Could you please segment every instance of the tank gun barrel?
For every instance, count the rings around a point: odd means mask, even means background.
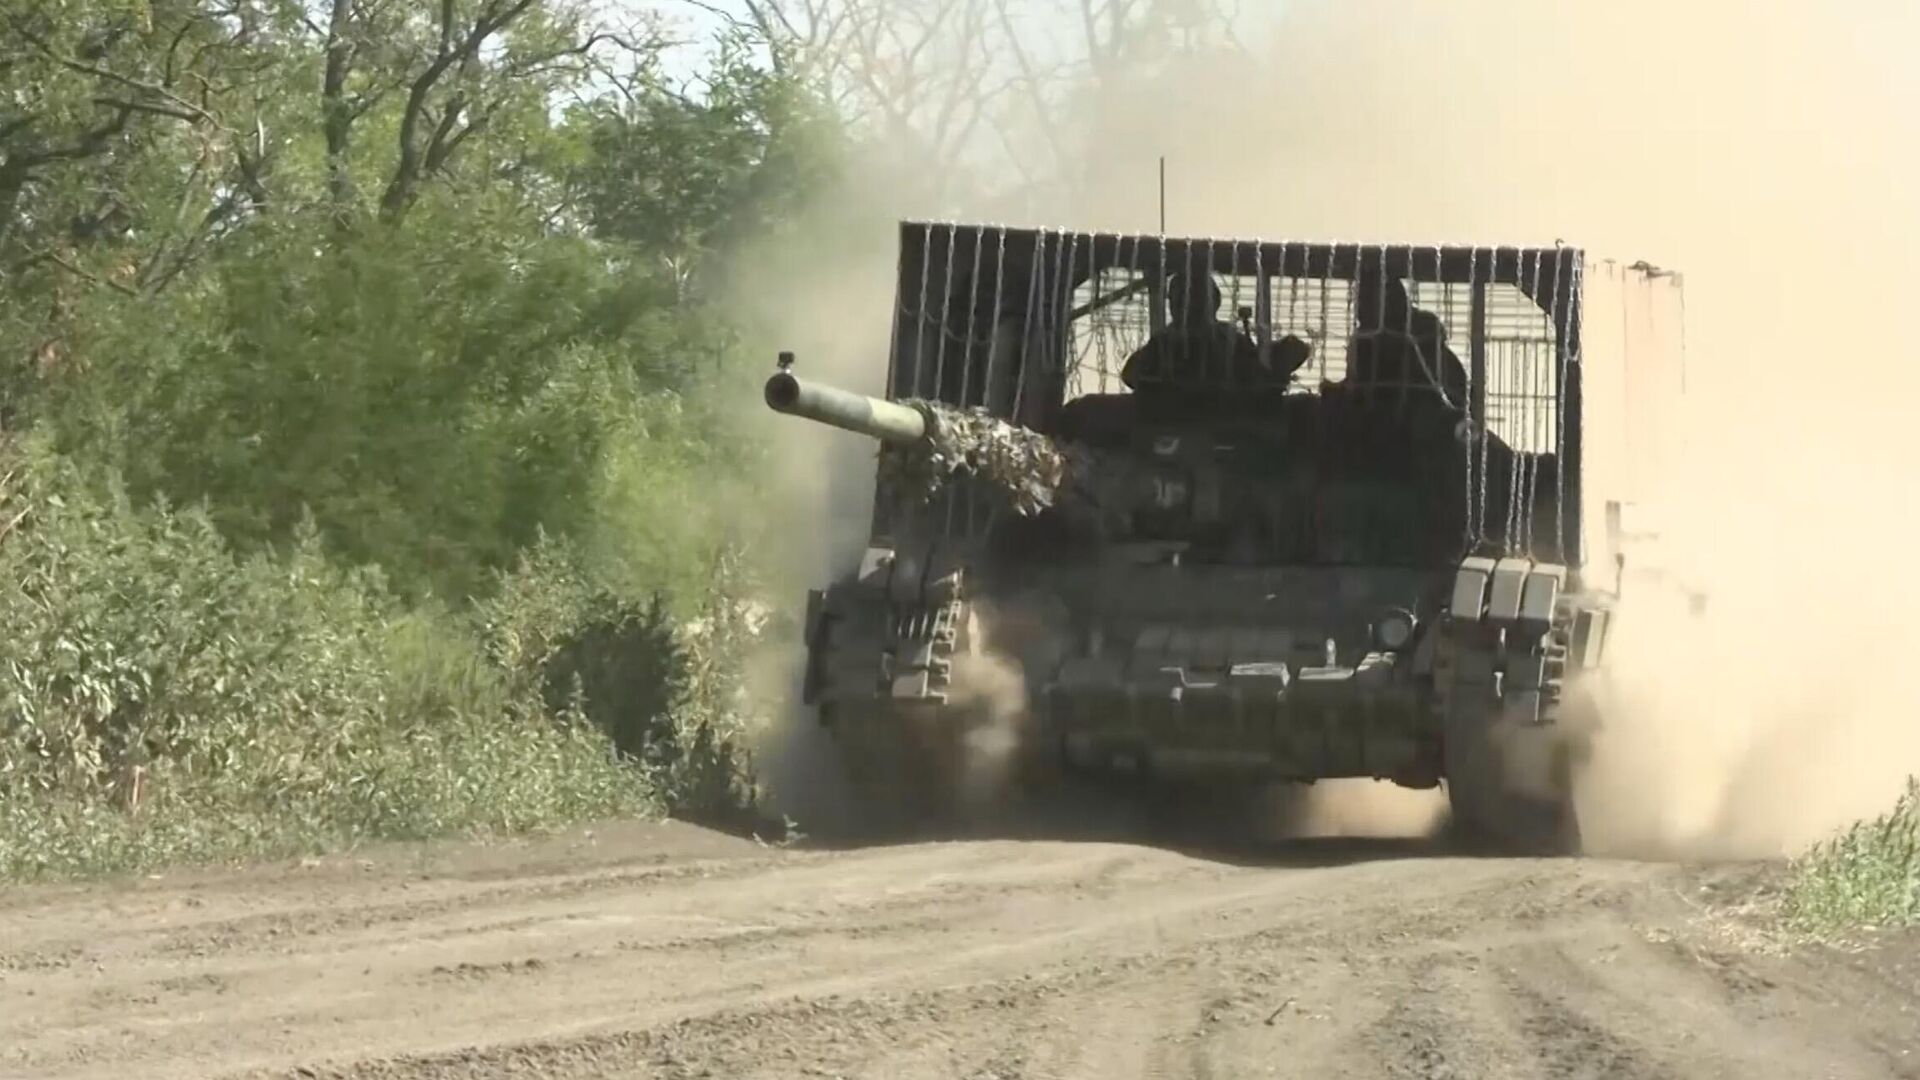
[[[795,376],[788,368],[790,360],[784,356],[781,369],[767,381],[764,392],[766,403],[774,411],[811,420],[867,436],[885,443],[904,444],[920,442],[931,434],[931,418],[927,413],[913,406],[850,392]]]

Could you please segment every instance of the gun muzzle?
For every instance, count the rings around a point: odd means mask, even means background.
[[[771,377],[765,385],[765,401],[774,411],[815,421],[890,443],[915,442],[928,437],[930,420],[926,413],[912,406],[859,394],[800,379],[789,371],[782,370]]]

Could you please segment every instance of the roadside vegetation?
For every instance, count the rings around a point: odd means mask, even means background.
[[[1789,922],[1796,930],[1816,936],[1844,935],[1855,931],[1897,929],[1920,925],[1920,779],[1913,779],[1893,808],[1874,820],[1861,822],[1816,846],[1796,861],[1785,901]]]
[[[681,76],[666,75],[666,31],[647,22],[612,29],[555,0],[295,5],[64,0],[0,5],[0,749],[0,875],[17,878],[140,868],[164,861],[306,851],[375,839],[521,830],[604,815],[738,809],[753,800],[738,663],[758,626],[755,520],[726,512],[760,451],[724,427],[719,395],[771,352],[725,303],[727,257],[740,237],[778,238],[834,169],[840,132],[810,93],[721,38]]]

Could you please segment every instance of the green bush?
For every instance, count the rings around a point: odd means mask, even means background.
[[[1796,862],[1786,902],[1791,923],[1803,931],[1819,934],[1863,928],[1897,928],[1920,924],[1920,778],[1911,779],[1893,809],[1878,818],[1856,824],[1845,832],[1818,845]]]
[[[608,736],[622,756],[645,769],[666,805],[677,812],[714,813],[752,805],[757,800],[745,738],[754,718],[740,673],[760,627],[752,604],[737,598],[742,591],[734,558],[723,554],[709,567],[707,599],[695,618],[675,622],[665,597],[657,593],[641,603],[598,583],[559,545],[542,540],[504,581],[496,595],[476,607],[499,669],[510,674],[521,693],[540,701],[549,713],[577,716]]]
[[[311,529],[302,529],[288,554],[234,557],[202,512],[135,508],[120,490],[94,483],[61,460],[37,452],[16,469],[0,523],[17,521],[0,543],[0,747],[0,875],[15,876],[135,867],[167,860],[309,850],[376,839],[519,830],[594,816],[650,812],[659,808],[648,769],[622,759],[587,718],[523,693],[514,672],[493,661],[469,620],[424,609],[404,614],[374,574],[342,572],[323,558]]]
[[[550,237],[531,244],[513,221],[439,221],[426,205],[409,227],[336,238],[314,221],[283,222],[224,253],[186,298],[146,305],[111,292],[87,297],[72,346],[88,363],[56,372],[31,400],[32,418],[68,455],[113,466],[135,496],[205,504],[223,535],[246,550],[284,542],[309,518],[331,551],[353,563],[379,563],[401,595],[465,600],[513,562],[540,529],[569,538],[589,530],[613,466],[611,452],[676,469],[705,433],[671,421],[671,402],[697,385],[702,361],[720,349],[698,318],[677,308],[672,283],[634,266],[615,266],[588,242]]]

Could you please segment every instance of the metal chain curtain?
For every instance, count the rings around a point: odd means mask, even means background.
[[[1184,296],[1169,295],[1168,282],[1211,278],[1220,296],[1216,310],[1198,314],[1246,332],[1266,369],[1289,337],[1311,350],[1287,392],[1314,395],[1355,377],[1355,343],[1396,336],[1413,339],[1415,360],[1390,379],[1369,373],[1370,390],[1433,394],[1472,419],[1474,436],[1459,444],[1465,461],[1466,550],[1539,556],[1571,564],[1577,560],[1579,324],[1583,254],[1579,249],[1266,242],[1024,229],[943,222],[908,222],[901,230],[898,297],[889,380],[890,395],[973,408],[1044,431],[1057,408],[1081,395],[1125,393],[1121,365],[1185,309]],[[949,533],[978,534],[986,506],[962,484],[950,493],[944,511]],[[1536,536],[1534,510],[1542,467],[1550,462],[1554,536]],[[1206,380],[1227,375],[1201,363],[1190,377]],[[1495,441],[1512,451],[1497,470],[1490,449]],[[1422,340],[1410,320],[1429,328]]]

